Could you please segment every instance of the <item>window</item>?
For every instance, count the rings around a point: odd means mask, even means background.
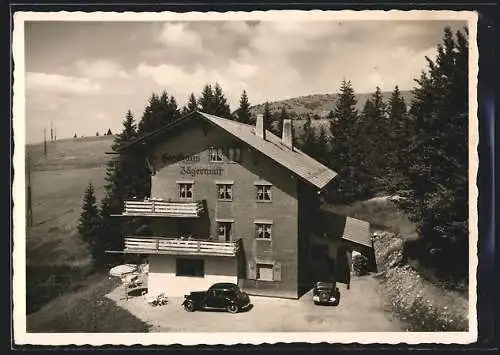
[[[272,200],[271,187],[273,186],[269,185],[256,185],[257,192],[257,196],[256,197],[257,201],[270,201]]]
[[[256,228],[256,239],[262,239],[271,240],[272,236],[272,225],[273,224],[265,222],[267,223],[255,222]]]
[[[232,201],[232,184],[217,184],[218,192],[218,200],[227,201]]]
[[[282,281],[282,270],[281,263],[276,261],[258,260],[260,261],[250,261],[248,264],[248,279],[252,280],[267,281]]]
[[[269,281],[273,281],[273,264],[257,264],[256,267],[256,279],[258,280]]]
[[[238,147],[232,147],[228,149],[228,159],[232,162],[241,162],[241,149]]]
[[[193,183],[178,183],[179,189],[179,198],[182,199],[192,199],[193,197]]]
[[[204,271],[204,260],[200,259],[176,259],[176,276],[199,277],[204,277],[205,272]]]
[[[224,221],[218,221],[217,224],[217,232],[218,238],[220,242],[230,242],[231,240],[231,236],[232,222]]]
[[[209,162],[223,162],[224,158],[222,157],[224,156],[223,149],[221,148],[210,148],[209,151]]]

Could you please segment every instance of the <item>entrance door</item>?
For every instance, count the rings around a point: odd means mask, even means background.
[[[349,248],[345,246],[340,246],[337,251],[336,270],[336,277],[338,282],[346,284],[350,283],[351,270],[350,269],[348,254],[351,252]]]
[[[217,228],[218,238],[219,242],[230,242],[232,233],[231,234],[232,226],[232,222],[217,222]]]

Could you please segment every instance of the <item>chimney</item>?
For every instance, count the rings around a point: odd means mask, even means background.
[[[284,121],[283,119],[282,136],[282,142],[283,144],[291,149],[293,149],[293,145],[292,124],[292,120],[290,119],[285,119]]]
[[[264,115],[262,114],[258,114],[256,120],[255,134],[261,138],[265,140],[266,139],[265,134],[266,128],[264,122]]]

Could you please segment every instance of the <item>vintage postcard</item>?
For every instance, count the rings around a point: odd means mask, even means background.
[[[477,13],[465,11],[261,11],[216,13],[15,12],[13,25],[14,199],[13,272],[14,344],[56,345],[247,344],[309,342],[380,344],[418,343],[465,344],[477,340],[476,308],[478,123],[477,114]]]

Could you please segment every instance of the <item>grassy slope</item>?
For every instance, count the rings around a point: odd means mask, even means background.
[[[27,332],[90,332],[94,333],[103,332],[148,332],[148,325],[120,307],[113,301],[104,296],[118,286],[120,282],[117,278],[110,278],[100,275],[90,277],[86,286],[78,290],[64,294],[51,301],[37,312],[27,316]]]
[[[49,143],[47,147],[47,157],[43,153],[43,144],[27,145],[27,151],[30,156],[32,176],[33,226],[27,229],[27,265],[85,265],[89,262],[87,249],[76,233],[76,228],[81,210],[82,198],[89,181],[94,184],[98,201],[104,196],[104,180],[105,165],[110,156],[104,153],[109,150],[112,142],[112,137],[95,137],[63,140]]]
[[[110,156],[104,153],[110,149],[114,137],[90,137],[49,142],[45,157],[43,144],[29,145],[27,149],[32,165],[33,210],[34,226],[27,229],[27,306],[29,315],[27,319],[27,332],[145,332],[149,329],[146,324],[116,305],[103,296],[118,285],[118,281],[92,272],[88,250],[76,232],[76,228],[81,210],[82,197],[89,180],[94,184],[98,201],[104,196],[104,180],[105,166]]]
[[[27,228],[26,248],[27,302],[28,313],[35,311],[43,304],[61,293],[81,286],[92,271],[88,249],[76,232],[84,192],[90,180],[95,185],[97,198],[103,198],[103,190],[105,166],[109,156],[104,153],[110,149],[113,137],[92,137],[88,138],[71,139],[49,142],[47,146],[47,156],[45,156],[43,144],[27,145],[27,152],[30,158],[33,210],[33,226]]]

